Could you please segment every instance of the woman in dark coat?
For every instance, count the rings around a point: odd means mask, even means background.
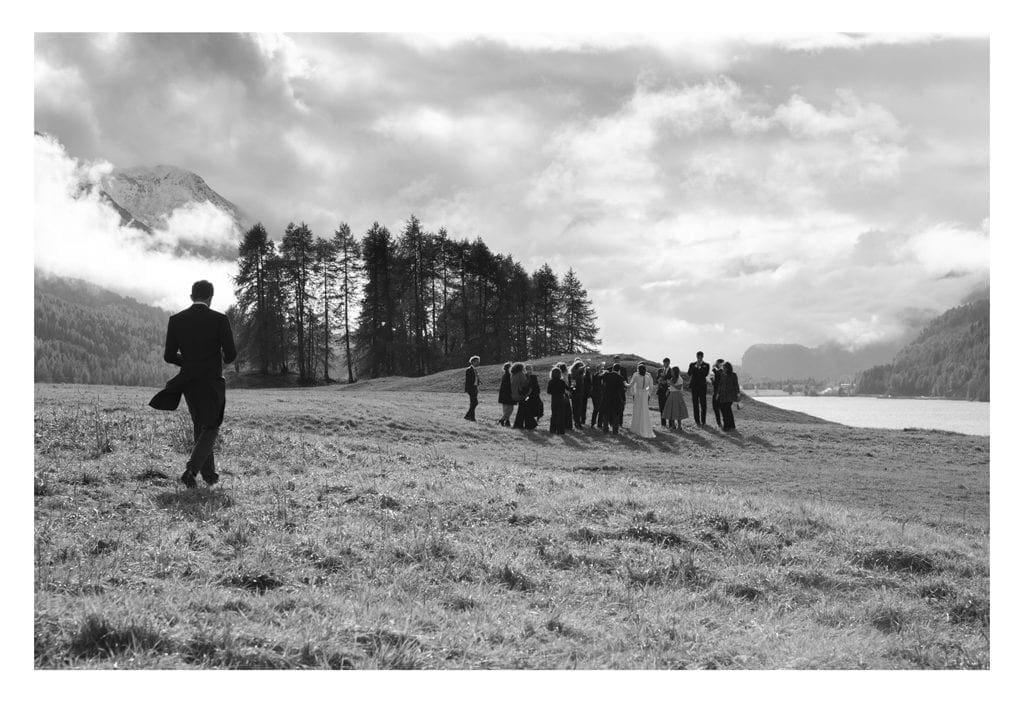
[[[730,362],[725,362],[723,366],[724,373],[722,379],[719,391],[719,402],[721,411],[723,418],[723,430],[728,431],[736,429],[734,417],[732,409],[732,403],[738,403],[740,398],[740,389],[738,381],[738,376],[734,372]]]
[[[529,382],[529,394],[528,401],[529,415],[533,420],[533,426],[536,427],[538,419],[544,415],[544,405],[541,396],[538,377],[534,372],[531,365],[526,365],[526,371]],[[529,424],[528,422],[527,426],[530,430]]]
[[[511,362],[506,362],[503,366],[503,373],[499,387],[499,392],[498,401],[502,408],[502,416],[498,424],[502,426],[510,426],[510,420],[511,414],[515,406],[512,396],[511,385],[511,373],[510,375]]]
[[[510,369],[512,396],[517,405],[517,410],[513,426],[513,428],[533,430],[536,426],[536,420],[531,416],[529,408],[530,381],[527,375],[525,365],[517,361]]]
[[[565,408],[567,401],[568,387],[562,379],[562,371],[557,367],[553,367],[547,387],[547,392],[551,397],[550,423],[549,428],[550,433],[565,434],[566,426],[566,415]]]
[[[566,387],[566,391],[562,411],[565,416],[563,420],[566,430],[573,431],[573,412],[572,389],[572,380],[569,372],[569,368],[565,362],[561,362],[556,365],[560,372],[560,377]]]

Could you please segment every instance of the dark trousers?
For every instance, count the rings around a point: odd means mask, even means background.
[[[723,427],[723,422],[721,408],[721,404],[717,396],[713,395],[712,400],[712,407],[715,415],[716,423],[719,427]]]
[[[468,392],[467,393],[470,399],[470,405],[468,410],[464,417],[467,420],[475,420],[475,410],[478,404],[478,393],[476,389]]]
[[[184,395],[193,424],[194,438],[194,445],[185,468],[194,476],[199,472],[207,482],[217,479],[213,451],[218,432],[218,426],[203,423],[209,421],[211,411],[207,404],[213,401],[205,393],[197,391],[193,392],[186,391]]]
[[[622,403],[611,399],[604,404],[602,421],[604,422],[602,429],[606,429],[610,425],[613,430],[617,433],[619,428],[622,424],[624,407]]]
[[[518,401],[517,410],[513,425],[514,428],[536,429],[537,423],[530,410],[528,400],[524,400]]]
[[[707,388],[706,387],[691,388],[691,395],[695,422],[699,425],[704,425],[706,420],[707,402]]]
[[[667,400],[668,391],[660,386],[657,391],[657,395],[660,417],[661,415],[661,423],[664,427],[666,423],[664,417]]]
[[[561,409],[562,421],[566,430],[573,431],[573,426],[574,410],[571,396],[567,394],[563,397]]]
[[[550,414],[549,429],[551,433],[565,434],[567,402],[563,396],[552,396]]]
[[[603,427],[604,423],[602,408],[602,400],[598,397],[592,397],[593,409],[590,422],[591,426],[596,424]]]
[[[580,427],[586,422],[587,404],[587,399],[583,391],[579,390],[573,394],[572,402],[573,404],[573,419],[576,426]]]
[[[731,407],[732,403],[730,402],[719,402],[723,419],[723,429],[736,429],[733,412]]]

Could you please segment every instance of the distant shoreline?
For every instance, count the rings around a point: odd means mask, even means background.
[[[825,398],[874,398],[886,400],[922,400],[953,401],[989,403],[989,400],[972,400],[961,398],[938,396],[914,396],[892,395],[860,394],[845,395],[829,394],[806,395],[802,393],[773,392],[779,389],[762,389],[758,392],[743,390],[745,394],[752,398],[765,397],[802,397]]]

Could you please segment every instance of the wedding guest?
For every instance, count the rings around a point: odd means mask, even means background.
[[[622,375],[622,366],[618,363],[613,363],[612,370],[604,375],[603,404],[603,432],[608,433],[609,425],[614,434],[618,434],[623,421],[623,414],[625,403],[625,395],[626,383]]]
[[[571,379],[568,366],[564,361],[557,364],[561,374],[561,379],[566,386],[566,390],[562,411],[564,415],[565,430],[572,431],[573,427],[573,414],[571,389]]]
[[[513,427],[520,429],[532,429],[536,428],[536,423],[530,415],[529,406],[530,381],[526,373],[524,363],[517,362],[511,366],[511,393],[513,401],[517,404],[517,409]]]
[[[512,398],[511,385],[511,375],[510,370],[511,366],[511,362],[506,362],[503,366],[503,374],[500,382],[499,389],[498,401],[502,408],[502,416],[498,424],[502,426],[510,426],[510,420],[511,414],[515,406]]]
[[[712,405],[718,427],[722,429],[723,425],[719,396],[722,379],[724,375],[723,367],[724,359],[717,359],[712,370]]]
[[[537,427],[539,418],[543,416],[544,412],[544,405],[541,396],[538,377],[533,370],[532,365],[527,364],[525,368],[529,381],[529,396],[528,401],[529,415],[533,420],[533,427]]]
[[[657,386],[657,395],[662,427],[666,425],[665,412],[665,408],[668,392],[669,392],[667,379],[671,371],[669,358],[664,358],[662,367],[658,369],[654,376],[654,380]]]
[[[692,403],[694,410],[694,418],[697,425],[703,427],[706,419],[707,389],[707,384],[706,380],[710,369],[709,365],[703,361],[704,354],[699,350],[696,354],[696,360],[690,363],[687,373],[691,392]]]
[[[630,387],[633,397],[633,416],[631,426],[631,431],[646,439],[655,437],[652,426],[649,408],[650,395],[653,389],[653,380],[650,374],[647,374],[645,364],[641,362],[638,366],[630,381]]]
[[[666,394],[666,400],[662,420],[669,428],[681,429],[682,420],[688,416],[684,400],[684,393],[685,377],[677,366],[672,368],[666,378],[668,390]]]
[[[568,389],[562,378],[562,370],[557,366],[551,369],[549,381],[547,387],[547,392],[551,397],[551,405],[549,429],[550,433],[565,434],[566,422],[565,406]]]
[[[480,360],[479,356],[474,355],[470,357],[468,366],[465,373],[465,378],[464,391],[469,395],[470,403],[469,409],[463,418],[472,421],[476,421],[475,414],[475,410],[478,404],[478,391],[480,383],[479,376],[477,370]]]
[[[603,361],[591,381],[591,398],[593,405],[593,410],[591,415],[590,426],[594,429],[595,423],[600,427],[604,428],[605,424],[603,420],[603,403],[604,377],[606,373],[606,365]]]
[[[723,365],[724,372],[719,393],[719,401],[723,418],[723,429],[726,431],[731,431],[736,429],[732,406],[733,403],[739,403],[741,393],[738,380],[738,376],[734,373],[733,368],[730,362],[725,362]]]
[[[569,383],[571,392],[572,414],[573,427],[578,430],[582,429],[586,408],[585,381],[585,365],[582,360],[577,357],[570,369],[570,379]]]

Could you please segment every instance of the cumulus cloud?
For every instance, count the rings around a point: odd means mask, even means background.
[[[532,270],[546,261],[559,272],[573,266],[594,299],[606,349],[656,355],[700,342],[707,352],[736,359],[755,342],[864,344],[889,338],[956,303],[988,279],[988,41],[931,35],[805,34],[726,36],[605,34],[543,35],[36,35],[36,126],[59,135],[73,155],[70,182],[97,177],[104,158],[120,165],[174,164],[195,172],[279,237],[287,222],[303,220],[326,236],[344,219],[358,233],[377,220],[397,231],[410,213],[457,238],[482,236],[493,250],[510,253]],[[173,214],[165,230],[146,241],[121,229],[88,193],[54,198],[66,218],[38,237],[55,240],[86,228],[104,252],[121,247],[177,274],[173,246],[215,239],[220,216],[199,204]],[[54,244],[38,255],[76,269]],[[167,251],[154,253],[143,245],[156,241]]]
[[[233,300],[231,277],[234,271],[234,263],[187,256],[178,256],[158,245],[174,246],[197,237],[215,240],[220,236],[210,224],[218,217],[209,211],[208,204],[179,209],[171,216],[167,230],[156,230],[152,236],[137,229],[121,226],[119,214],[99,195],[100,177],[113,167],[107,162],[82,162],[68,155],[62,145],[52,137],[35,136],[35,265],[44,271],[64,276],[81,278],[139,300],[173,310],[186,306],[192,281],[205,278],[214,283],[219,305],[226,308]]]

